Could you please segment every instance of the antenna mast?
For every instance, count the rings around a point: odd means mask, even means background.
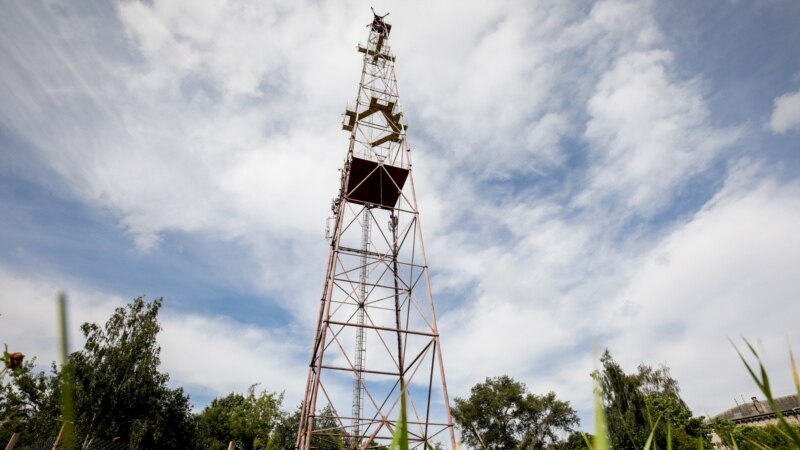
[[[296,446],[298,450],[347,448],[363,450],[389,446],[399,413],[401,385],[407,390],[409,447],[422,450],[437,442],[455,450],[456,441],[450,413],[439,337],[411,169],[410,151],[406,139],[407,126],[400,108],[394,58],[388,38],[392,27],[373,11],[367,44],[357,48],[363,55],[362,73],[354,107],[345,110],[343,129],[349,132],[349,142],[341,176],[339,194],[332,204],[333,217],[326,232],[330,246],[328,262],[313,342]],[[349,403],[345,393],[348,385],[353,389]],[[366,362],[367,341],[370,345],[370,363]]]

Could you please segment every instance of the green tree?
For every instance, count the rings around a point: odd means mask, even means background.
[[[492,377],[472,387],[470,395],[468,399],[456,398],[452,413],[454,420],[461,430],[464,442],[473,448],[492,450],[528,449],[535,450],[548,448],[561,443],[560,435],[571,432],[579,421],[576,413],[566,401],[558,400],[553,392],[540,396],[529,393],[523,383],[518,382],[507,376]]]
[[[68,364],[71,371],[76,415],[75,422],[78,448],[89,448],[93,445],[119,439],[129,443],[131,448],[172,449],[192,448],[194,435],[194,420],[188,398],[181,389],[172,389],[167,386],[169,376],[158,369],[160,349],[156,339],[160,327],[157,316],[162,303],[160,299],[147,303],[141,296],[122,309],[118,307],[103,327],[92,323],[83,324],[81,328],[86,341],[83,349],[68,356]],[[53,365],[52,374],[34,373],[33,362],[26,362],[7,379],[0,380],[0,408],[3,418],[0,427],[0,437],[8,436],[15,431],[21,431],[20,445],[54,438],[62,422],[60,409],[62,385],[61,368]]]
[[[215,399],[199,414],[197,419],[198,429],[198,443],[200,448],[213,450],[226,449],[230,441],[234,441],[238,448],[245,450],[254,450],[267,448],[272,433],[279,425],[284,417],[281,411],[282,394],[270,393],[263,391],[257,394],[254,385],[248,389],[247,395],[232,393],[224,397]]]
[[[83,349],[70,355],[69,360],[73,373],[76,417],[76,430],[79,447],[88,448],[95,442],[110,441],[116,438],[127,441],[132,448],[184,449],[193,446],[194,422],[188,397],[181,388],[172,389],[167,386],[169,375],[159,371],[160,351],[156,338],[160,328],[157,317],[162,304],[161,298],[149,303],[139,297],[123,308],[117,308],[104,327],[86,322],[81,328],[86,341]]]
[[[314,429],[319,432],[312,437],[310,447],[319,450],[342,450],[347,447],[345,432],[338,420],[330,403],[317,413],[314,422]]]
[[[568,436],[568,437],[555,447],[556,450],[587,450],[587,440],[590,445],[593,445],[594,440],[594,436],[588,433],[584,433],[580,431],[573,431]]]
[[[273,431],[266,450],[294,450],[296,442],[300,419],[301,411],[300,406],[292,413],[281,412],[281,416]]]
[[[324,432],[314,435],[310,444],[311,448],[319,450],[342,450],[347,447],[345,432],[336,418],[330,405],[326,405],[315,417],[315,430],[324,430]],[[267,447],[268,450],[294,450],[300,423],[302,404],[292,413],[282,412],[281,417],[273,431]],[[380,448],[381,446],[373,443],[369,448]]]
[[[688,407],[680,397],[678,381],[671,377],[668,367],[664,366],[655,369],[642,363],[634,374],[626,374],[606,349],[601,358],[602,370],[592,375],[599,380],[603,395],[603,401],[611,444],[616,450],[640,450],[644,445],[653,428],[656,427],[655,438],[656,447],[666,448],[667,436],[667,423],[671,429],[673,449],[696,449],[698,438],[703,440],[705,445],[711,447],[710,430],[701,417],[694,418]]]
[[[60,414],[59,409],[58,396],[54,395],[55,383],[54,379],[43,372],[34,372],[35,360],[25,362],[16,370],[7,374],[4,378],[0,378],[0,442],[7,442],[13,433],[20,432],[20,438],[19,445],[27,445],[54,435],[58,431]]]

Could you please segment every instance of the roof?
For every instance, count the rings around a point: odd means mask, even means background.
[[[745,403],[729,409],[713,417],[724,418],[735,422],[748,420],[763,416],[770,416],[774,414],[772,407],[767,400],[759,400],[753,397],[753,401]],[[793,395],[789,395],[774,399],[777,407],[782,412],[800,409],[800,402],[797,396]],[[762,409],[760,411],[756,406],[756,401]]]

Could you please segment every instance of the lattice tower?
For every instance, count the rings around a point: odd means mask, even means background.
[[[329,257],[313,342],[307,382],[298,431],[297,449],[304,450],[315,448],[338,449],[342,444],[352,450],[389,446],[399,412],[401,389],[405,388],[408,407],[409,441],[412,448],[427,450],[427,445],[437,443],[455,449],[456,440],[450,413],[440,342],[414,187],[409,147],[406,138],[407,125],[400,107],[394,57],[389,44],[390,24],[376,14],[370,26],[367,44],[357,48],[363,55],[362,73],[355,105],[345,111],[343,126],[350,136],[338,194],[332,204]],[[366,361],[367,342],[370,346],[370,362]]]

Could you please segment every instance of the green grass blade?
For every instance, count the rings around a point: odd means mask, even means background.
[[[760,449],[761,450],[773,450],[772,448],[765,445],[757,442],[750,439],[746,439],[748,443]]]
[[[405,384],[401,378],[401,384],[400,415],[398,419],[396,428],[395,428],[390,446],[390,450],[409,450],[406,398],[406,389]]]
[[[581,435],[586,445],[587,449],[592,450],[593,448],[592,444],[589,439],[589,438],[586,434],[586,433],[581,432]]]
[[[609,450],[609,445],[607,431],[607,424],[602,402],[602,391],[598,380],[595,380],[594,396],[595,408],[595,436],[593,450]]]
[[[754,381],[766,398],[777,418],[779,429],[783,430],[793,442],[796,447],[800,449],[800,432],[789,424],[775,401],[773,397],[767,372],[759,355],[753,346],[745,339],[743,340],[756,359],[759,365],[760,379],[733,342],[731,342]]]
[[[798,376],[798,372],[791,347],[790,348],[790,359],[791,367],[793,375],[793,379],[797,390],[797,395],[799,403],[800,401],[800,376]]]
[[[761,381],[755,373],[736,345],[729,339],[729,340],[739,356],[741,360],[750,374],[752,378],[759,388],[763,393],[763,387]],[[750,346],[751,350],[754,351],[747,341],[745,340],[748,346]]]
[[[651,431],[647,439],[643,448],[643,450],[649,450],[652,444],[653,440],[656,430],[656,428],[660,419],[660,416],[658,420],[656,420],[655,425]]]
[[[730,436],[731,442],[733,446],[733,450],[739,450],[738,445],[733,437],[732,433]]]
[[[672,450],[673,446],[672,447],[672,442],[671,425],[669,421],[667,421],[667,450]]]

